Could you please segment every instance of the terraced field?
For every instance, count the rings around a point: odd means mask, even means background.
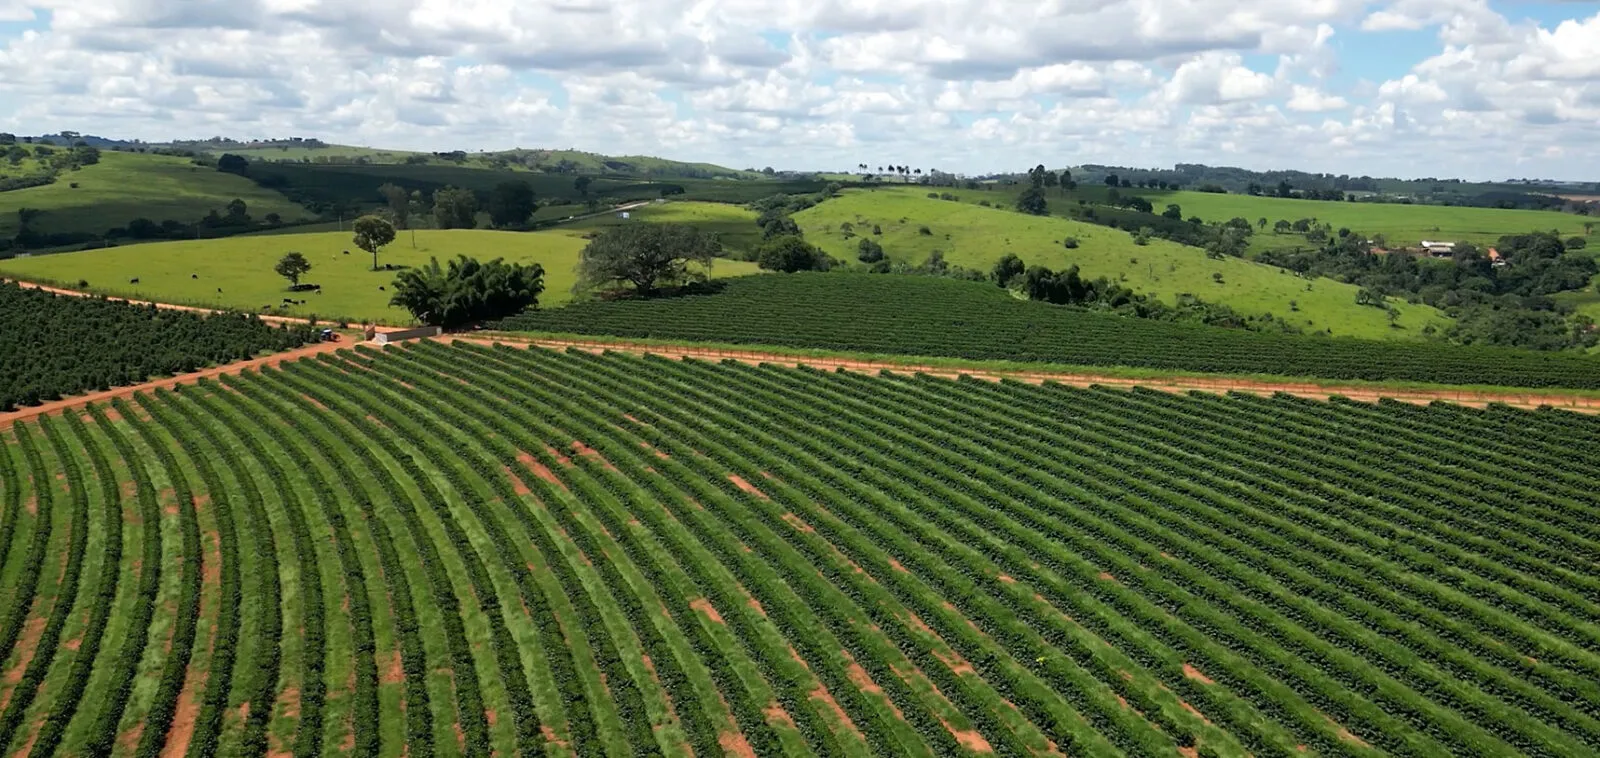
[[[1596,419],[1558,413],[1171,395],[558,353],[458,342],[342,352],[0,429],[0,746],[7,755],[736,755],[1435,755],[1591,755],[1600,745],[1600,542]]]

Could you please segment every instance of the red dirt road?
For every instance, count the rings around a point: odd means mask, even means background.
[[[698,348],[690,346],[649,346],[601,341],[584,341],[496,336],[444,335],[442,341],[464,340],[480,344],[525,344],[554,349],[574,348],[595,353],[607,351],[709,360],[732,359],[747,363],[768,363],[831,370],[838,368],[871,372],[887,370],[903,373],[922,373],[949,378],[965,375],[989,381],[1008,379],[1035,384],[1051,381],[1076,386],[1141,387],[1177,393],[1196,391],[1223,393],[1233,391],[1264,395],[1280,392],[1321,401],[1336,396],[1372,403],[1383,398],[1419,404],[1441,400],[1477,408],[1496,402],[1526,410],[1549,406],[1583,413],[1600,414],[1600,398],[1540,394],[1537,390],[1504,393],[1455,390],[1388,389],[1357,385],[1330,385],[1288,382],[1279,383],[1223,377],[1213,379],[1182,376],[1151,378],[1133,378],[1080,373],[1062,373],[942,367],[788,355],[761,352]]]

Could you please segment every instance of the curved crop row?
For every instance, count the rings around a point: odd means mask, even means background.
[[[1582,755],[1600,750],[1600,497],[1587,482],[1600,472],[1600,423],[1571,414],[1116,390],[525,349],[460,340],[349,350],[15,425],[1,441],[7,590],[0,594],[0,637],[9,667],[0,713],[3,744],[62,754],[313,755],[1188,755]]]

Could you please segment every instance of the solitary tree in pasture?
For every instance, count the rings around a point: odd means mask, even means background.
[[[311,270],[312,265],[301,252],[288,252],[277,263],[274,268],[274,272],[290,281],[291,289],[298,287],[300,278]]]
[[[574,181],[574,189],[583,197],[588,197],[589,188],[593,180],[591,176],[579,176]]]
[[[1048,214],[1048,207],[1043,191],[1036,187],[1031,187],[1022,192],[1018,198],[1015,206],[1018,211],[1032,215],[1044,216]]]
[[[1257,221],[1258,228],[1263,230],[1267,227],[1268,219],[1264,217],[1260,217]]]
[[[409,229],[409,221],[412,211],[410,194],[403,188],[392,183],[385,183],[379,187],[378,191],[384,198],[397,229]]]
[[[716,237],[690,226],[677,224],[636,224],[609,228],[591,240],[579,256],[577,291],[609,283],[630,283],[641,296],[651,294],[663,283],[685,281],[690,275],[688,264],[695,263],[708,267],[722,246]]]
[[[353,226],[354,232],[353,242],[360,248],[373,256],[373,270],[377,270],[377,257],[380,249],[394,240],[396,234],[393,225],[381,217],[370,215],[366,215],[356,220]]]
[[[1115,174],[1110,174],[1105,177],[1104,183],[1109,187],[1115,187],[1119,186],[1119,177]]]

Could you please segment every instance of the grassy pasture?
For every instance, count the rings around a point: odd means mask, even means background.
[[[629,210],[630,218],[622,219],[614,212],[559,227],[563,231],[581,233],[631,223],[676,223],[694,226],[702,230],[718,234],[729,253],[750,252],[761,242],[760,230],[755,224],[756,214],[742,206],[708,202],[682,201],[651,205]]]
[[[1211,223],[1242,216],[1255,224],[1261,217],[1268,219],[1267,229],[1252,236],[1252,249],[1266,249],[1307,244],[1301,235],[1272,233],[1272,225],[1278,220],[1294,221],[1303,218],[1314,218],[1338,228],[1345,227],[1368,235],[1383,234],[1391,246],[1416,246],[1424,239],[1492,244],[1501,236],[1556,229],[1564,237],[1584,235],[1583,223],[1594,219],[1560,212],[1425,205],[1410,205],[1301,200],[1186,191],[1170,192],[1124,189],[1123,194],[1137,194],[1151,201],[1158,213],[1168,204],[1180,204],[1184,217],[1197,216]]]
[[[169,156],[102,151],[100,163],[65,173],[53,184],[0,193],[0,236],[12,236],[17,230],[17,209],[30,207],[44,212],[34,223],[39,232],[102,232],[143,216],[157,222],[171,218],[185,223],[197,221],[213,208],[220,212],[235,197],[247,203],[249,215],[258,220],[275,211],[286,220],[305,218],[306,210],[277,193],[260,187],[247,179],[193,164],[187,159]]]
[[[854,261],[861,236],[876,238],[891,259],[916,264],[938,249],[950,264],[985,270],[1006,253],[1015,253],[1028,263],[1060,269],[1076,263],[1087,276],[1119,279],[1134,290],[1174,302],[1179,293],[1191,293],[1207,301],[1225,304],[1247,314],[1269,313],[1288,318],[1309,331],[1330,330],[1334,335],[1384,339],[1420,339],[1424,326],[1446,324],[1449,319],[1434,308],[1397,302],[1399,328],[1391,327],[1383,310],[1355,304],[1357,287],[1325,279],[1306,280],[1279,269],[1240,259],[1210,260],[1201,250],[1158,239],[1139,247],[1127,232],[1056,217],[1033,217],[1011,211],[980,207],[968,201],[990,193],[955,192],[961,202],[927,199],[926,187],[852,190],[794,216],[809,240],[837,258]],[[1062,243],[1066,237],[1077,237],[1081,247],[1067,250]],[[847,238],[840,228],[843,223],[853,224],[855,236]],[[881,227],[882,236],[872,236],[873,225]],[[1298,312],[1291,311],[1291,300],[1298,304]],[[1212,277],[1221,273],[1222,284]],[[920,233],[925,225],[932,234]]]
[[[23,280],[46,280],[72,287],[81,279],[89,282],[90,291],[159,301],[248,310],[279,304],[284,297],[308,302],[271,311],[275,313],[357,321],[362,319],[388,323],[409,323],[409,313],[387,304],[391,293],[386,289],[397,273],[390,271],[370,271],[371,257],[354,246],[347,231],[304,234],[256,236],[212,240],[164,242],[16,259],[0,263],[0,273]],[[412,248],[412,232],[404,232],[380,253],[379,262],[410,266],[425,265],[432,256],[444,261],[461,254],[482,259],[503,257],[511,261],[542,264],[546,273],[542,306],[553,306],[570,300],[578,254],[585,244],[579,235],[565,232],[518,233],[475,230],[417,230]],[[274,264],[287,251],[302,251],[314,267],[302,282],[322,284],[323,294],[287,292],[287,282],[272,271]],[[714,274],[724,276],[755,272],[754,264],[719,260],[713,268]]]

